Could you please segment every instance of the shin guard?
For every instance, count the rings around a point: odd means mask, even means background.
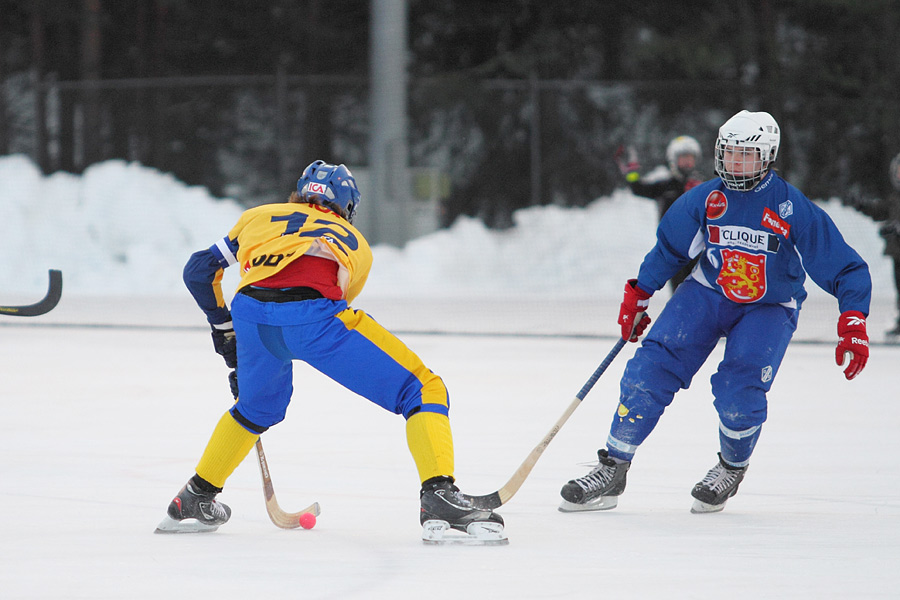
[[[222,488],[226,480],[243,460],[256,443],[259,435],[250,431],[239,425],[230,412],[226,412],[219,421],[196,468],[197,474],[212,485]]]
[[[451,429],[448,416],[439,413],[422,411],[414,414],[407,420],[406,429],[408,446],[415,462],[421,482],[439,476],[446,476],[453,477],[454,467],[454,453]]]

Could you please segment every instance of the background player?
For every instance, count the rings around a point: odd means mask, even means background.
[[[670,141],[666,149],[667,166],[660,165],[645,175],[639,173],[640,166],[634,149],[629,149],[629,159],[627,163],[622,161],[621,152],[617,156],[617,162],[632,192],[636,195],[653,199],[657,202],[659,221],[672,205],[684,193],[704,181],[697,169],[702,153],[700,144],[692,136],[678,136]],[[694,262],[693,260],[676,273],[669,282],[673,291],[685,279],[692,269]]]
[[[767,396],[797,324],[799,311],[806,294],[803,285],[807,273],[820,287],[837,298],[839,307],[837,365],[851,357],[844,373],[848,380],[857,376],[866,364],[869,350],[866,323],[871,295],[871,280],[866,263],[844,240],[827,214],[770,169],[778,154],[781,138],[779,125],[769,113],[741,111],[721,126],[715,149],[716,178],[689,190],[668,210],[658,228],[656,244],[643,260],[637,278],[627,281],[619,318],[623,338],[635,343],[651,321],[646,312],[650,298],[679,269],[695,257],[700,260],[690,276],[672,295],[649,334],[626,367],[621,382],[620,399],[607,440],[607,447],[598,451],[599,464],[587,475],[563,485],[561,512],[615,508],[635,452],[651,432],[678,390],[688,388],[692,379],[722,337],[726,338],[724,357],[711,379],[714,404],[719,416],[719,461],[693,489],[693,512],[715,512],[723,509],[743,478],[767,415]]]
[[[241,463],[264,431],[283,420],[292,395],[292,360],[302,360],[350,390],[406,419],[406,437],[422,483],[420,522],[437,521],[440,536],[449,527],[486,539],[504,540],[502,518],[489,510],[475,509],[454,484],[454,454],[449,418],[449,395],[440,377],[431,372],[409,348],[365,313],[347,306],[362,291],[371,267],[372,253],[366,240],[352,224],[361,196],[347,167],[318,161],[307,166],[288,202],[264,205],[247,210],[224,239],[192,256],[183,271],[186,284],[211,325],[215,349],[235,371],[230,380],[238,401],[221,417],[198,464],[195,473],[168,506],[167,515],[157,528],[157,533],[214,531],[231,517],[230,508],[215,498],[235,468]],[[242,278],[229,311],[221,291],[222,269],[238,264]],[[424,531],[435,532],[434,524]]]

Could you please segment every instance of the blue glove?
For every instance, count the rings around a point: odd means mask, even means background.
[[[233,369],[237,367],[236,339],[231,320],[221,324],[212,324],[212,336],[215,352],[223,357],[227,366]]]

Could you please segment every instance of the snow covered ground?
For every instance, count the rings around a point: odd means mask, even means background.
[[[8,260],[0,281],[4,305],[34,301],[44,292],[47,268],[62,268],[65,278],[63,301],[52,313],[31,319],[0,317],[0,380],[4,417],[0,422],[0,598],[421,598],[896,598],[900,584],[900,450],[895,433],[900,407],[895,396],[900,347],[876,344],[865,372],[849,383],[834,364],[833,343],[794,343],[770,395],[770,415],[741,491],[719,515],[691,515],[689,490],[716,461],[717,425],[708,380],[722,354],[718,349],[639,451],[618,509],[606,513],[563,514],[556,511],[561,484],[583,474],[603,443],[617,402],[619,377],[635,346],[627,346],[549,447],[522,488],[499,512],[506,518],[510,546],[487,548],[426,548],[419,539],[417,477],[406,446],[402,419],[382,411],[300,364],[295,367],[295,398],[286,420],[263,436],[279,501],[289,511],[319,500],[323,511],[314,530],[279,531],[266,517],[257,466],[251,457],[236,470],[221,498],[235,510],[231,522],[210,536],[153,536],[169,500],[190,475],[216,421],[231,403],[223,362],[214,354],[203,318],[180,283],[181,267],[191,251],[207,246],[229,229],[241,209],[149,169],[118,162],[98,164],[81,177],[64,174],[42,177],[24,157],[0,157],[0,247]],[[468,493],[485,494],[499,489],[552,426],[614,343],[615,315],[623,280],[632,274],[651,243],[656,208],[625,193],[581,209],[539,208],[519,212],[513,230],[492,233],[470,219],[398,249],[378,247],[370,285],[357,304],[402,337],[450,388],[459,484]],[[826,207],[872,268],[876,296],[869,327],[875,341],[895,317],[889,267],[870,221],[832,202]],[[799,340],[833,339],[836,307],[814,288],[797,336]],[[658,310],[666,299],[664,290],[651,301]],[[569,230],[574,216],[581,227],[577,237]]]

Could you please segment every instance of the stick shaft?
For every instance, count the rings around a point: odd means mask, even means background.
[[[520,488],[549,444],[581,403],[584,398],[621,350],[626,343],[625,339],[620,338],[612,349],[584,385],[562,415],[543,439],[529,454],[505,485],[492,494],[471,497],[476,506],[493,509],[498,507],[509,501]]]

